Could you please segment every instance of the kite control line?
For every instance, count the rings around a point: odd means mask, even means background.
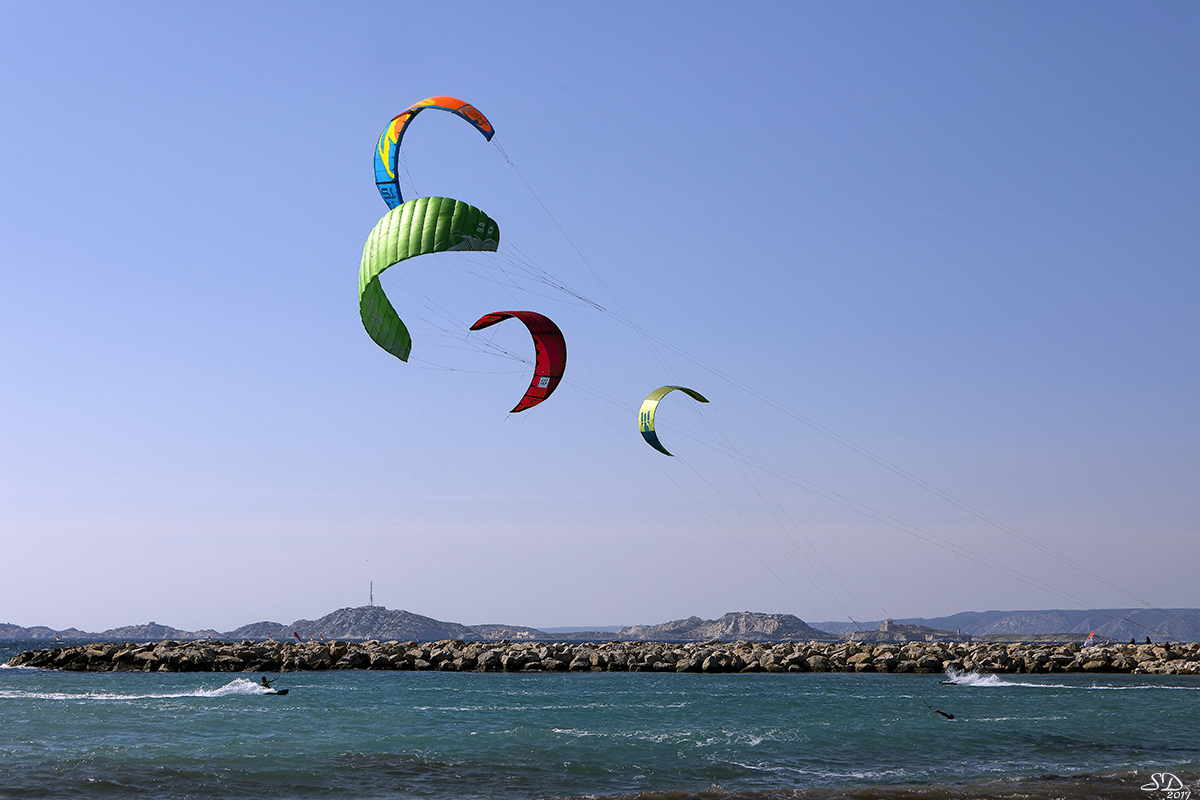
[[[920,698],[925,705],[933,712],[940,715],[949,720],[955,719],[954,715],[943,711],[942,710],[933,708],[930,704],[922,698]]]

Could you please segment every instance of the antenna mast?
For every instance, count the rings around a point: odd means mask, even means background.
[[[369,606],[374,607],[373,598],[373,581],[370,582],[369,597]]]

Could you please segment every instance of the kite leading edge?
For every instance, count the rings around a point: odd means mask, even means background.
[[[476,128],[490,142],[495,132],[489,120],[473,106],[456,98],[445,96],[435,96],[415,103],[390,121],[380,136],[374,155],[375,182],[382,197],[389,207],[394,209],[403,202],[397,170],[401,142],[407,127],[420,112],[427,108],[434,108],[452,113],[464,119]]]

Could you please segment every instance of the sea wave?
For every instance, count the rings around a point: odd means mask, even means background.
[[[129,701],[153,699],[173,699],[193,697],[202,698],[217,698],[241,695],[260,695],[269,694],[268,689],[259,684],[244,678],[237,678],[222,686],[214,689],[202,688],[179,692],[121,693],[89,691],[85,692],[43,692],[18,689],[0,689],[0,700],[11,699],[29,699],[71,701]]]
[[[1019,687],[1035,689],[1061,689],[1099,691],[1136,691],[1157,690],[1180,691],[1200,691],[1200,686],[1161,684],[1142,684],[1125,686],[1115,685],[1047,683],[1030,680],[1011,680],[992,673],[964,672],[950,668],[945,671],[946,679],[943,683],[954,685],[989,688],[1000,687]]]

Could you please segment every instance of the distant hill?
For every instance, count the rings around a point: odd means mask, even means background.
[[[0,624],[0,640],[72,640],[107,641],[220,638],[226,635],[212,630],[188,632],[151,622],[147,624],[119,627],[96,633],[82,631],[74,627],[57,631],[44,626],[24,627],[8,624]]]
[[[495,624],[469,626],[435,619],[402,610],[392,610],[377,605],[337,610],[316,620],[301,619],[289,624],[266,621],[249,624],[225,633],[209,630],[190,632],[154,623],[116,628],[97,634],[71,629],[57,634],[64,640],[129,640],[134,641],[212,639],[244,640],[287,639],[292,637],[355,640],[367,639],[432,641],[445,640],[482,641],[519,640],[591,641],[626,640],[683,642],[714,640],[732,641],[739,640],[785,641],[792,640],[832,640],[838,638],[811,627],[793,615],[744,612],[726,614],[718,620],[705,620],[695,617],[660,624],[591,630],[544,631],[529,627]],[[48,628],[22,628],[11,625],[0,625],[0,639],[53,639],[56,632]]]
[[[618,626],[594,626],[590,627],[582,626],[545,627],[538,629],[543,632],[554,634],[593,633],[601,633],[614,634],[626,626]]]
[[[291,638],[294,633],[302,638],[406,640],[426,641],[451,640],[478,641],[546,638],[545,634],[532,628],[491,624],[472,626],[440,621],[403,610],[393,610],[378,606],[366,606],[357,608],[345,608],[331,613],[315,621],[299,620],[287,626],[267,621],[248,625],[230,632],[229,639],[264,639],[270,636],[279,639]]]
[[[161,625],[152,621],[144,625],[136,625],[126,626],[110,629],[98,634],[98,639],[114,641],[149,641],[153,640],[218,639],[223,638],[227,635],[211,629],[188,632],[168,626]]]
[[[750,612],[728,613],[716,620],[704,620],[695,616],[658,625],[633,626],[620,629],[613,638],[625,640],[660,641],[676,642],[718,640],[725,641],[748,640],[771,641],[803,641],[814,640],[831,641],[840,638],[812,627],[793,615]]]
[[[791,614],[748,612],[729,613],[716,620],[705,620],[695,616],[656,625],[641,625],[586,631],[571,629],[546,631],[528,627],[497,624],[467,626],[379,606],[340,609],[315,620],[298,620],[290,624],[265,621],[246,625],[229,632],[211,630],[185,631],[153,622],[92,633],[73,628],[57,631],[44,626],[28,627],[0,623],[0,640],[131,641],[216,639],[233,640],[287,639],[292,637],[355,640],[437,641],[442,640],[485,641],[517,640],[568,641],[664,641],[668,642],[757,640],[762,641],[833,641],[857,630],[877,632],[882,621],[858,623],[825,622],[810,625]],[[1148,636],[1155,641],[1200,641],[1200,609],[1118,609],[1081,611],[1012,611],[965,612],[948,617],[896,619],[895,626],[914,626],[989,639],[1000,637],[1032,640],[1054,634],[1086,635],[1090,632],[1119,641],[1143,640]]]
[[[1200,641],[1200,609],[1102,609],[1098,610],[1061,610],[964,612],[947,617],[894,619],[896,625],[917,625],[979,637],[1014,637],[1059,634],[1080,634],[1085,636],[1093,630],[1099,636],[1121,641],[1135,640],[1141,642],[1148,636],[1154,641]],[[844,622],[816,622],[816,626],[842,636],[856,630],[877,630],[882,621],[854,623]]]
[[[36,640],[74,639],[93,638],[97,635],[87,633],[74,628],[70,628],[62,631],[56,631],[45,626],[23,627],[10,624],[0,624],[0,640]]]

